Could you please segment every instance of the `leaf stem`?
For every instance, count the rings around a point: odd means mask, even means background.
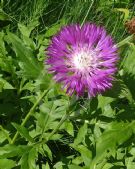
[[[23,121],[22,120],[21,126],[24,126],[34,111],[37,106],[43,98],[49,91],[49,88],[47,91],[45,90],[40,97],[39,97],[30,110],[27,114]],[[19,132],[17,131],[14,136],[12,140],[11,139],[11,144],[14,144],[19,134]]]
[[[50,134],[47,138],[48,139],[44,139],[40,141],[39,140],[36,144],[35,142],[35,145],[44,144],[49,140],[50,140],[52,136],[56,133],[61,126],[69,116],[72,112],[73,111],[69,112],[65,112],[67,113],[63,116],[58,125]]]
[[[47,124],[49,124],[46,122],[48,122],[51,112],[52,114],[53,105],[52,107],[49,113],[48,113],[44,123],[45,124],[43,128],[42,133],[39,140],[40,142],[42,140],[44,132],[45,132]]]

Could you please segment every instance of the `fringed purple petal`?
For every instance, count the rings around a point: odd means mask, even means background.
[[[50,65],[49,72],[54,73],[54,79],[58,82],[63,83],[63,88],[66,88],[68,94],[71,95],[75,92],[78,96],[82,96],[87,91],[89,97],[93,97],[100,93],[101,93],[108,89],[112,87],[112,82],[114,79],[114,75],[117,70],[116,65],[118,58],[117,48],[112,39],[110,35],[109,36],[104,28],[91,23],[87,23],[82,26],[76,24],[63,27],[59,33],[53,37],[51,43],[47,49],[47,53],[48,57],[46,64]]]

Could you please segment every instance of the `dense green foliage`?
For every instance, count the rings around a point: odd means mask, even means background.
[[[135,46],[133,37],[126,32],[124,25],[126,20],[131,19],[134,15],[135,4],[134,0],[62,0],[15,0],[1,0],[0,5],[0,100],[0,169],[82,169],[135,169],[135,90],[134,86],[135,82]],[[95,22],[99,25],[103,25],[112,36],[119,47],[119,56],[118,71],[116,75],[116,80],[112,89],[101,95],[91,99],[85,98],[78,99],[75,97],[70,98],[52,78],[52,75],[48,74],[44,61],[46,57],[45,50],[49,43],[50,38],[64,25],[71,23],[78,23],[83,24],[86,22]]]

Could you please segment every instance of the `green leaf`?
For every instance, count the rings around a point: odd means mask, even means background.
[[[77,165],[68,165],[68,169],[82,169],[84,168]]]
[[[25,151],[27,152],[23,154],[22,158],[21,158],[19,163],[21,164],[21,169],[35,169],[36,167],[36,161],[38,154],[38,153],[35,147],[34,147],[29,150],[31,151]]]
[[[23,153],[27,151],[29,151],[30,147],[28,146],[23,146],[21,145],[17,146],[8,144],[2,147],[0,147],[0,158],[8,158],[17,156],[19,156],[17,157],[22,156]]]
[[[120,145],[130,138],[135,131],[134,129],[135,125],[135,121],[131,122],[133,123],[115,122],[111,123],[109,127],[105,131],[98,139],[96,145],[96,157],[92,160],[91,167],[92,168],[96,167],[96,165],[99,161],[107,156],[107,150],[109,150],[109,152],[112,156],[115,153],[117,145]]]
[[[19,65],[24,76],[28,78],[37,78],[39,75],[41,71],[42,67],[38,62],[35,57],[32,50],[24,45],[23,41],[20,39],[14,34],[8,32],[8,39],[12,44],[12,45],[17,57],[18,57]]]
[[[6,130],[0,125],[0,137],[1,135],[0,139],[0,143],[4,142],[6,139],[7,139],[10,144],[11,140],[11,139],[9,135],[9,132]]]
[[[45,130],[43,131],[45,131],[52,120],[53,116],[52,114],[55,110],[53,104],[53,102],[50,102],[46,101],[45,103],[41,104],[39,108],[40,110],[40,114],[36,114],[38,115],[36,117],[38,121],[38,125],[43,129]]]
[[[15,167],[16,163],[15,161],[8,159],[0,159],[0,169],[13,169],[11,168]]]
[[[104,110],[104,107],[114,101],[116,99],[109,97],[107,97],[99,95],[98,98],[98,108],[102,108],[100,109]]]
[[[134,89],[135,77],[135,58],[134,60],[135,52],[135,45],[132,43],[131,42],[125,53],[125,59],[124,57],[122,65],[123,67],[123,79],[126,85],[130,91],[130,92],[127,89],[125,93],[124,91],[124,96],[125,94],[127,98],[132,104],[133,99],[132,101],[132,96],[135,101]],[[131,92],[131,94],[129,93]]]
[[[4,38],[5,35],[4,32],[0,32],[0,55],[6,56],[7,52],[5,47]]]
[[[28,161],[29,169],[35,169],[36,165],[36,161],[38,154],[38,153],[35,147],[33,147],[29,152],[28,157]]]
[[[92,153],[88,148],[83,145],[78,145],[76,148],[77,151],[81,153],[81,156],[85,165],[86,166],[90,166],[90,165],[92,158]]]
[[[81,156],[79,156],[73,159],[72,157],[72,164],[78,165],[84,162]]]
[[[47,157],[50,157],[48,158],[52,161],[53,160],[52,155],[52,153],[50,149],[47,145],[48,144],[44,144],[43,147],[44,150]]]
[[[4,79],[0,77],[0,91],[2,91],[2,89],[14,89],[14,87],[8,82]]]
[[[104,115],[104,116],[113,118],[115,114],[115,112],[111,107],[110,103],[114,101],[115,99],[115,98],[103,96],[99,95],[98,98],[98,108],[102,110],[102,115]]]
[[[49,165],[50,164],[46,163],[45,167],[41,167],[44,169],[50,169]]]
[[[28,130],[23,126],[19,125],[15,123],[12,123],[12,124],[20,134],[20,135],[28,140],[28,141],[33,142],[34,142],[33,138],[30,136]]]
[[[111,169],[114,165],[110,163],[106,163],[106,165],[105,163],[102,169]]]
[[[100,123],[97,122],[94,127],[94,135],[95,139],[98,139],[101,135],[102,133],[100,127]]]
[[[23,155],[20,161],[21,165],[21,169],[29,169],[28,162],[28,154],[27,153],[23,154]]]
[[[21,91],[25,90],[29,90],[30,92],[34,92],[33,91],[35,88],[34,84],[30,82],[27,82],[21,89]]]
[[[55,34],[60,30],[61,26],[65,25],[65,20],[61,20],[61,22],[59,23],[57,23],[48,29],[45,34],[45,37],[50,37],[54,35]]]
[[[38,22],[34,23],[37,25],[30,26],[26,26],[22,24],[18,24],[18,27],[22,35],[22,38],[25,44],[30,47],[30,48],[35,50],[36,48],[36,46],[34,42],[30,37],[31,32],[35,27],[36,26],[38,25]]]
[[[64,136],[61,134],[55,134],[49,139],[52,140],[59,140]]]
[[[67,132],[72,136],[74,136],[74,129],[73,124],[69,121],[67,121],[64,123],[65,127],[64,127]]]
[[[15,72],[14,71],[14,67],[13,66],[11,57],[7,56],[8,52],[6,50],[4,40],[5,35],[4,32],[0,32],[0,68],[4,71],[11,73]]]
[[[2,131],[0,131],[0,143],[3,143],[7,138],[4,132]]]
[[[54,168],[55,169],[63,169],[63,165],[65,165],[60,161],[58,162],[53,166]]]
[[[35,27],[39,25],[39,22],[38,21],[34,21],[34,22],[29,23],[29,25],[27,26],[24,25],[19,23],[18,26],[19,29],[23,36],[29,37],[31,32]]]
[[[77,136],[74,141],[73,146],[76,146],[84,140],[87,133],[87,125],[85,122],[83,126],[82,125],[78,132]]]
[[[135,62],[134,58],[135,54],[135,45],[132,43],[131,42],[128,48],[126,55],[125,53],[126,58],[125,56],[123,67],[124,67],[124,71],[127,72],[132,75],[132,74],[135,75]]]
[[[58,32],[60,28],[60,27],[59,23],[58,25],[55,25],[48,29],[45,34],[45,37],[49,37],[52,36]]]
[[[125,161],[127,169],[133,169],[135,165],[134,158],[135,157],[129,157],[125,159]]]
[[[134,103],[132,102],[134,101],[132,95],[130,91],[126,85],[123,85],[123,88],[121,89],[120,98],[124,98],[125,97],[130,103]]]

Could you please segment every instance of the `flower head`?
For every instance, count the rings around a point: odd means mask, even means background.
[[[108,35],[103,27],[96,26],[95,24],[88,23],[82,26],[76,24],[63,27],[58,34],[53,37],[51,43],[47,49],[47,53],[48,57],[47,62],[50,66],[49,71],[54,74],[54,79],[58,82],[62,82],[64,88],[66,88],[68,94],[72,95],[75,92],[78,96],[82,96],[86,92],[88,92],[89,97],[95,96],[95,95],[104,91],[107,89],[112,87],[113,76],[116,71],[116,62],[118,58],[117,50],[116,46],[113,42],[112,38]]]

